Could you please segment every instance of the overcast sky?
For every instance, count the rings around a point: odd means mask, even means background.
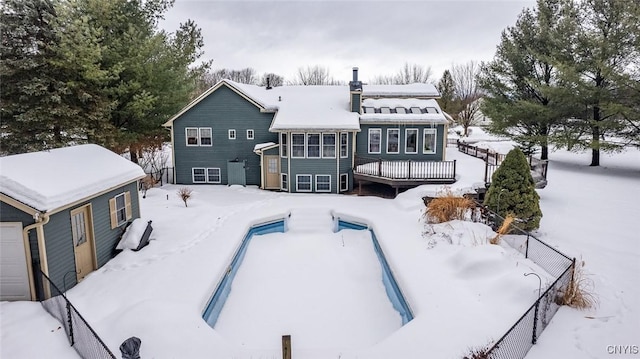
[[[338,80],[350,81],[352,66],[360,67],[360,80],[368,81],[377,75],[387,75],[395,73],[407,62],[431,67],[434,79],[440,78],[444,70],[451,67],[451,63],[465,63],[471,60],[484,61],[492,59],[502,30],[515,24],[518,15],[524,7],[534,8],[535,1],[431,0],[401,2],[397,1],[242,1],[176,0],[174,7],[167,12],[161,27],[173,33],[180,23],[192,18],[202,30],[205,44],[203,60],[213,59],[213,69],[253,67],[260,75],[265,72],[274,72],[291,80],[299,67],[316,64],[329,67],[332,76]]]

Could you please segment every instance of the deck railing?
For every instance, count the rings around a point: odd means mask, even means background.
[[[356,156],[355,160],[354,173],[357,174],[367,175],[396,180],[455,180],[456,172],[456,161],[425,161],[403,160],[386,160],[378,158]]]

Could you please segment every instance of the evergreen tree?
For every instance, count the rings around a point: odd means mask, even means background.
[[[441,98],[439,100],[440,106],[442,110],[450,114],[457,112],[457,110],[454,101],[455,89],[453,79],[449,70],[447,68],[443,74],[437,85],[438,90],[440,93]]]
[[[493,173],[491,185],[488,190],[485,199],[484,204],[504,218],[509,213],[515,215],[517,226],[525,230],[530,231],[538,228],[542,214],[539,204],[539,196],[535,190],[535,183],[532,177],[527,159],[520,149],[516,148],[509,152],[497,170]]]

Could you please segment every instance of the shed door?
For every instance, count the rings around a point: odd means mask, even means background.
[[[91,227],[91,217],[89,207],[88,205],[71,212],[72,238],[73,238],[77,278],[78,282],[82,280],[87,275],[94,270],[94,258],[93,241]]]
[[[264,158],[266,170],[265,177],[265,189],[280,189],[280,159],[279,155],[265,155]]]
[[[227,170],[228,178],[228,185],[241,185],[246,186],[246,176],[245,161],[235,160],[233,161],[229,161]]]
[[[31,300],[26,255],[22,233],[22,223],[18,222],[5,222],[0,224],[0,300]]]

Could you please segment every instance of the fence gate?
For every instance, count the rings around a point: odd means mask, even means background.
[[[235,159],[237,160],[228,161],[227,171],[228,177],[228,182],[227,180],[228,185],[239,185],[246,186],[246,160],[241,160]]]

